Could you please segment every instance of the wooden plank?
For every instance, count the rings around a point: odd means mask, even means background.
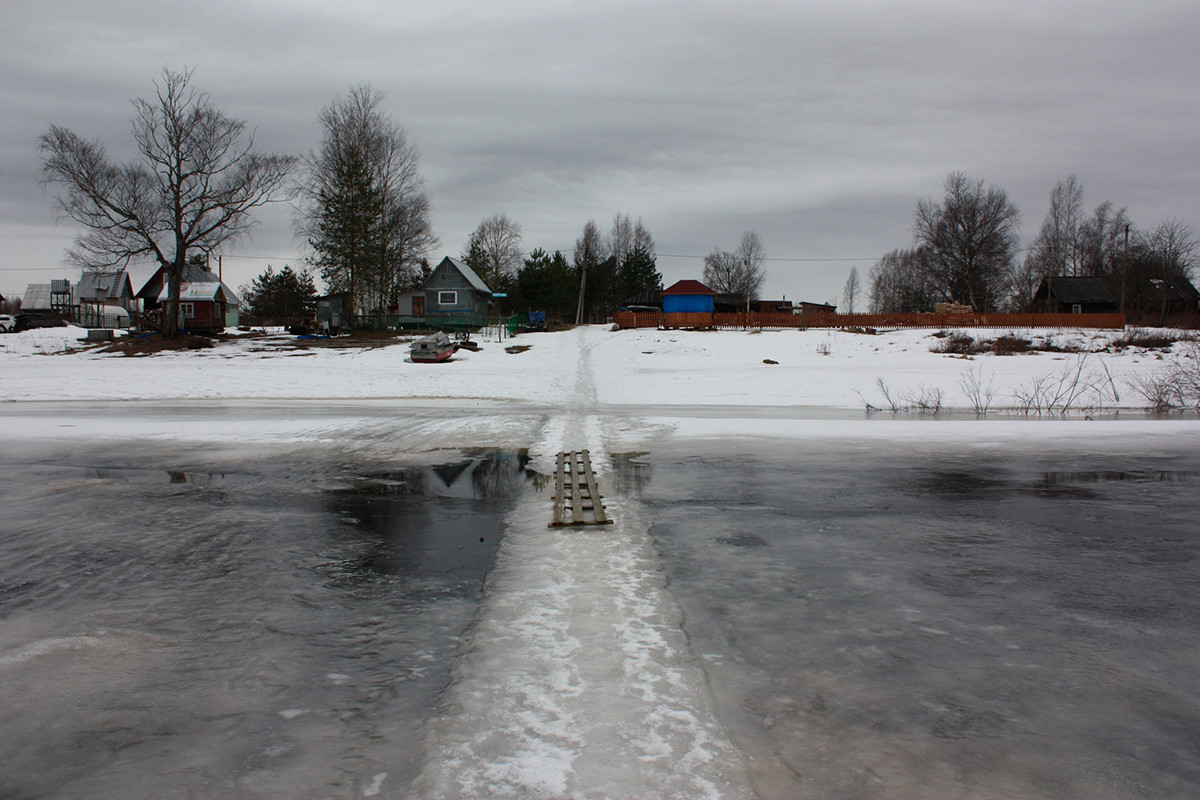
[[[589,451],[585,450],[581,454],[584,466],[584,474],[587,482],[588,494],[592,501],[594,524],[609,524],[613,522],[607,518],[603,505],[600,501],[601,497],[591,466]]]
[[[557,457],[556,478],[556,485],[554,501],[554,521],[550,524],[553,526],[560,526],[566,524],[564,518],[564,514],[566,498],[564,479],[564,466],[566,454],[560,452]]]
[[[607,516],[591,465],[589,452],[585,450],[558,453],[555,481],[554,514],[550,527],[613,524],[613,520]]]
[[[580,494],[580,487],[579,483],[577,454],[573,450],[569,456],[570,468],[572,524],[578,524],[583,521],[583,505]]]

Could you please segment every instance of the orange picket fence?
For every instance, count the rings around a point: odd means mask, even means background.
[[[1088,314],[1020,313],[976,313],[847,314],[800,315],[781,312],[750,312],[716,313],[698,312],[676,313],[619,311],[613,316],[614,323],[622,328],[798,329],[811,328],[837,329],[858,328],[1056,328],[1118,329],[1126,327],[1125,315],[1118,313]]]

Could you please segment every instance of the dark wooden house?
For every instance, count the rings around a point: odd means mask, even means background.
[[[1029,311],[1047,313],[1111,313],[1120,310],[1117,299],[1105,280],[1099,277],[1082,277],[1055,276],[1044,278],[1035,293]]]

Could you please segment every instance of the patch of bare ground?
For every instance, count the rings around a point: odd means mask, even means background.
[[[135,334],[128,334],[98,348],[98,352],[115,353],[127,356],[147,356],[167,352],[192,351],[214,348],[214,338],[192,334],[184,334],[170,339],[156,333],[143,335]]]

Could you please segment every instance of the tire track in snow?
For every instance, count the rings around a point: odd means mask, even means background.
[[[610,496],[605,502],[617,523],[600,529],[549,529],[549,496],[530,493],[515,507],[477,618],[469,632],[441,713],[429,726],[426,767],[413,788],[417,797],[582,797],[751,798],[743,758],[713,713],[706,681],[682,631],[682,612],[668,592],[646,524],[635,500]],[[561,450],[588,448],[599,473],[611,472],[603,418],[593,413],[596,391],[589,358],[596,331],[577,328],[576,388],[562,413],[549,419],[532,454],[544,466]]]

